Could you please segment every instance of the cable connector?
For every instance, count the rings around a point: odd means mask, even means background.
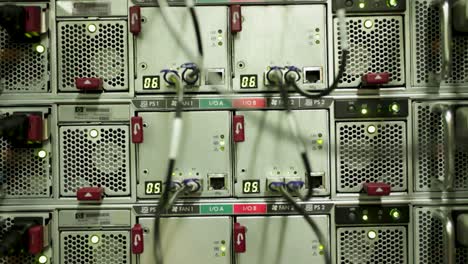
[[[181,65],[181,69],[182,67],[184,69],[182,73],[182,79],[186,84],[191,85],[196,85],[200,78],[200,70],[198,66],[194,63],[185,63]]]
[[[286,185],[285,184],[284,182],[274,181],[272,181],[268,183],[268,189],[272,192],[279,192],[281,188],[282,188]]]
[[[283,79],[283,69],[285,68],[278,66],[271,66],[267,72],[265,74],[265,85],[280,85]]]
[[[286,68],[287,70],[284,76],[286,82],[288,83],[293,82],[297,82],[301,80],[300,69],[294,66],[287,66]]]
[[[182,183],[188,188],[187,192],[190,193],[195,193],[201,190],[202,185],[200,179],[196,178],[191,178],[189,179],[184,179]]]
[[[176,83],[172,80],[171,80],[174,76],[178,78],[180,78],[180,77],[177,71],[168,69],[164,69],[160,72],[163,73],[163,78],[168,85],[170,86],[174,86]]]
[[[182,183],[179,181],[173,181],[172,180],[171,185],[170,191],[172,192],[176,192],[181,188],[183,187]]]
[[[293,180],[286,183],[286,185],[287,189],[291,192],[296,192],[303,188],[306,182],[297,180]]]

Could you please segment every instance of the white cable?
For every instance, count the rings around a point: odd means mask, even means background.
[[[339,28],[341,40],[341,46],[342,50],[349,50],[349,45],[347,32],[346,21],[346,13],[345,9],[340,9],[338,10],[337,11],[337,15],[339,22],[340,26]]]
[[[189,8],[196,6],[195,5],[195,4],[194,0],[186,0],[186,7]]]
[[[173,122],[172,134],[171,138],[169,155],[169,159],[176,159],[178,154],[178,152],[182,137],[183,124],[181,116],[177,116],[177,112]],[[181,104],[183,100],[183,89],[181,86],[180,79],[177,75],[173,74],[175,75],[168,78],[173,79],[178,97],[177,104]]]
[[[169,6],[167,1],[165,0],[158,0],[159,5],[162,18],[168,28],[170,33],[172,36],[176,41],[176,42],[190,60],[198,66],[201,72],[204,67],[203,60],[204,59],[199,56],[194,54],[188,45],[187,42],[183,41],[183,40],[180,33],[176,30],[174,26],[175,24],[171,19],[168,13],[168,10]],[[185,3],[189,6],[189,1],[193,2],[193,0],[189,0]]]
[[[177,157],[181,139],[182,131],[183,126],[181,118],[174,118],[173,123],[173,130],[172,132],[173,136],[171,138],[170,146],[169,159],[176,159]]]

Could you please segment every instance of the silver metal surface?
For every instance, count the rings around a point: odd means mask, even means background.
[[[455,156],[456,152],[455,145],[455,124],[454,120],[455,116],[453,109],[447,105],[435,105],[433,109],[437,113],[441,114],[444,126],[445,134],[444,150],[445,164],[445,175],[442,177],[437,177],[440,182],[442,191],[450,191],[454,188],[455,172]]]
[[[321,264],[326,264],[324,250],[319,248],[329,248],[330,241],[320,241],[319,237],[301,216],[282,216],[260,217],[257,216],[253,217],[238,217],[236,223],[246,227],[247,231],[245,239],[247,248],[245,253],[237,253],[236,256],[238,264],[257,264],[280,263],[286,263],[292,260],[298,264],[314,263]],[[325,215],[310,216],[315,224],[317,229],[328,239],[330,238],[329,229],[329,217]]]
[[[444,259],[444,264],[456,264],[455,245],[456,242],[455,237],[455,226],[452,218],[449,212],[440,210],[436,210],[433,215],[442,222],[443,228],[443,241],[445,254]]]
[[[450,2],[449,0],[440,0],[441,36],[442,34],[442,66],[441,77],[444,78],[451,72],[452,56],[452,12]]]

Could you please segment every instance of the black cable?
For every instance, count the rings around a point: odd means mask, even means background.
[[[174,118],[174,124],[172,134],[172,139],[170,145],[170,151],[168,163],[165,180],[165,184],[162,195],[159,200],[159,205],[158,209],[155,214],[154,236],[155,240],[155,253],[156,259],[158,264],[163,264],[162,249],[161,243],[160,224],[160,219],[163,212],[167,209],[169,200],[170,193],[172,189],[172,174],[174,170],[176,162],[176,155],[178,146],[174,146],[173,144],[177,144],[180,139],[180,132],[182,124],[183,100],[183,90],[180,84],[180,80],[178,76],[175,75],[170,77],[176,86],[176,91],[178,95],[177,100],[175,117]]]
[[[320,243],[325,243],[327,240],[320,230],[317,226],[312,219],[303,208],[302,206],[297,203],[296,202],[293,197],[289,194],[285,187],[284,186],[280,188],[279,187],[279,191],[282,196],[293,206],[295,210],[301,214],[306,222],[308,223],[312,230],[317,236],[319,239]],[[324,253],[325,263],[327,264],[331,263],[328,247],[328,245],[324,245]]]
[[[301,142],[302,145],[304,145],[302,150],[300,154],[306,173],[308,187],[308,191],[305,197],[301,195],[297,196],[299,197],[304,201],[308,200],[312,197],[313,193],[313,188],[312,181],[310,177],[312,170],[310,162],[307,153],[307,146],[303,143],[305,142]],[[289,92],[287,88],[283,84],[281,80],[278,84],[286,113],[288,115],[292,115],[289,98]],[[297,128],[297,123],[295,123],[296,128],[290,128],[295,131],[299,131],[298,126]],[[287,75],[286,78],[288,80]],[[292,118],[294,117],[290,117],[288,118]],[[294,82],[296,81],[295,79]],[[300,135],[295,135],[298,136]]]
[[[302,89],[297,85],[295,80],[291,80],[287,79],[286,81],[288,85],[293,87],[295,91],[306,98],[315,99],[328,95],[336,89],[345,72],[348,60],[349,51],[345,49],[342,51],[342,55],[337,76],[335,78],[331,86],[328,87],[328,88],[317,93],[311,93],[306,91]]]
[[[193,22],[196,35],[197,45],[199,56],[203,58],[204,54],[202,42],[200,27],[198,18],[196,14],[195,9],[192,5],[189,9],[190,11],[191,17]]]

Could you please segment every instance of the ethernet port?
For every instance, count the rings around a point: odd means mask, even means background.
[[[321,83],[322,83],[322,68],[320,67],[307,67],[303,69],[304,83],[312,84]]]
[[[316,189],[319,188],[323,188],[323,183],[324,173],[312,173],[309,179],[311,182],[312,188]]]
[[[208,176],[209,190],[224,190],[226,186],[225,185],[226,179],[226,175],[224,174],[209,174]]]
[[[207,72],[205,80],[205,84],[208,85],[224,85],[224,69],[208,69]]]

